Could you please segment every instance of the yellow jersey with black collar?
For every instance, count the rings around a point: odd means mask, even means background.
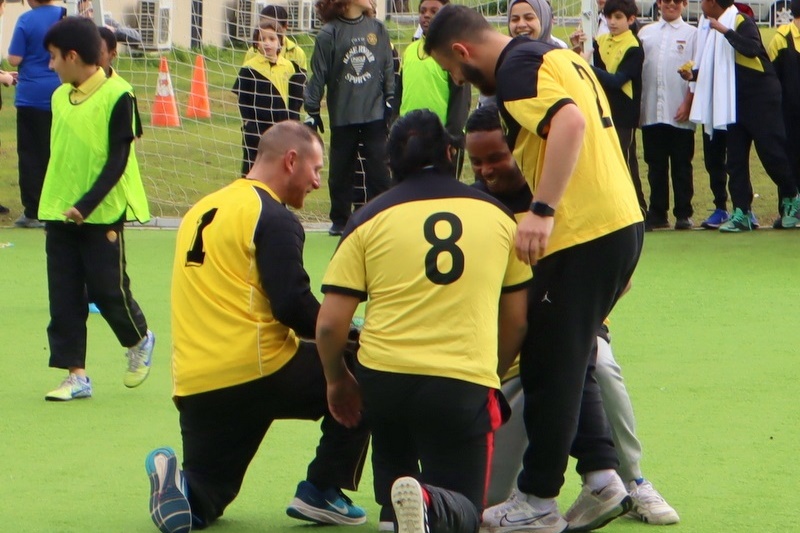
[[[586,121],[583,143],[575,168],[556,211],[553,230],[544,256],[599,238],[643,220],[631,179],[610,114],[609,104],[597,79],[588,63],[572,51],[556,48],[546,43],[517,38],[511,41],[501,54],[496,72],[497,101],[508,144],[535,197],[542,170],[550,123],[554,115],[566,105],[576,105]]]
[[[499,299],[502,293],[525,289],[532,276],[531,269],[516,258],[514,247],[515,221],[512,214],[494,199],[458,181],[451,175],[429,169],[406,179],[356,212],[351,218],[323,279],[322,292],[355,296],[367,301],[364,327],[361,333],[358,360],[366,367],[378,371],[447,377],[494,388],[500,387],[497,369]]]
[[[171,292],[173,350],[172,363],[174,396],[185,396],[238,385],[269,375],[283,367],[295,354],[299,345],[298,335],[313,339],[319,304],[311,292],[309,280],[302,263],[304,231],[296,216],[283,205],[277,195],[267,186],[257,181],[242,178],[200,200],[184,217],[177,233]]]

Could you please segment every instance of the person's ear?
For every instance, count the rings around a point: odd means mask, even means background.
[[[284,155],[284,167],[286,171],[290,174],[294,174],[294,169],[297,161],[298,155],[297,151],[292,149],[287,151]]]
[[[456,57],[466,60],[466,59],[470,58],[471,54],[470,50],[465,44],[459,43],[453,43],[451,46],[451,50]]]

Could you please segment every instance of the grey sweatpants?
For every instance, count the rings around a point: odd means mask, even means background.
[[[611,427],[612,435],[620,462],[619,475],[626,484],[630,481],[642,477],[639,461],[642,455],[641,444],[635,433],[635,419],[631,402],[621,373],[621,369],[615,360],[609,343],[601,337],[597,337],[598,346],[595,378],[599,385],[605,411]],[[491,506],[505,501],[516,486],[517,477],[522,467],[522,457],[527,446],[527,438],[523,418],[524,397],[519,375],[503,382],[501,389],[512,410],[511,418],[495,433],[494,449],[490,482],[486,503]]]

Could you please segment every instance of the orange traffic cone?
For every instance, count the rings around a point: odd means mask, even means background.
[[[191,88],[186,111],[186,116],[190,118],[195,118],[206,119],[211,117],[211,112],[209,98],[205,64],[203,55],[197,55],[192,77]]]
[[[151,121],[153,126],[170,127],[180,127],[180,121],[177,106],[168,67],[166,57],[162,56],[161,58],[155,99],[153,104]]]

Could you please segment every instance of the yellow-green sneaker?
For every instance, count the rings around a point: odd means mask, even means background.
[[[92,386],[89,377],[81,377],[71,372],[66,379],[55,389],[46,394],[45,400],[50,401],[69,401],[74,399],[89,398],[92,396]]]
[[[137,387],[148,377],[150,370],[152,359],[152,355],[155,343],[155,336],[149,329],[145,336],[141,339],[139,343],[128,349],[126,356],[128,359],[128,367],[124,376],[124,385],[129,388]]]

